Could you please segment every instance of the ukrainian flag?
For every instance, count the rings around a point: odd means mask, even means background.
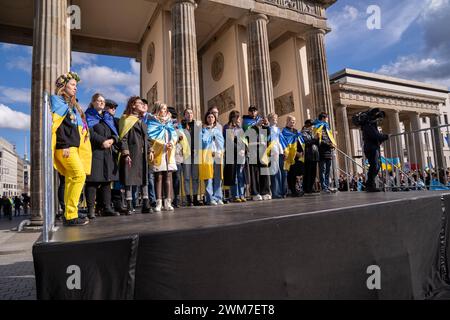
[[[389,158],[381,157],[381,166],[383,170],[393,171],[393,167],[400,168],[401,168],[400,158]]]
[[[54,166],[55,168],[61,175],[66,176],[67,174],[62,163],[55,157],[56,143],[56,133],[69,111],[69,106],[62,96],[52,95],[50,99],[51,103],[52,121],[52,154]],[[90,175],[91,171],[92,157],[92,151],[89,136],[89,130],[87,126],[83,121],[80,115],[74,107],[73,111],[79,132],[80,138],[79,155],[86,175]]]
[[[178,140],[178,135],[173,124],[171,120],[166,123],[162,123],[154,117],[148,117],[146,122],[148,127],[148,136],[151,141],[154,152],[155,157],[153,163],[156,167],[157,166],[161,165],[162,157],[164,153],[166,144],[172,142],[173,148],[165,151],[168,151],[167,158],[170,159],[166,162],[171,163],[175,163],[175,158],[174,160],[176,150],[175,146]],[[166,142],[167,137],[168,141]]]
[[[217,127],[211,128],[213,129],[203,128],[202,131],[201,143],[202,147],[200,151],[199,177],[200,180],[204,180],[213,179],[214,175],[214,161],[213,152],[220,152],[222,155],[224,151],[224,139],[221,131]],[[221,178],[223,179],[223,175]]]
[[[284,128],[281,133],[280,138],[280,143],[284,151],[285,156],[284,167],[284,171],[289,171],[290,167],[295,163],[295,159],[297,151],[297,142],[300,142],[303,150],[305,150],[305,143],[302,136],[300,132],[296,131],[294,132],[287,128]],[[304,156],[299,160],[304,162]]]
[[[328,123],[322,121],[316,120],[313,124],[313,133],[318,136],[320,144],[322,142],[323,134],[323,130],[325,127],[326,131],[326,132],[333,146],[337,146],[337,144],[330,127]]]
[[[246,131],[251,127],[256,125],[258,122],[262,120],[262,118],[258,116],[255,118],[251,118],[250,116],[246,115],[244,117],[243,115],[242,126],[243,130]]]

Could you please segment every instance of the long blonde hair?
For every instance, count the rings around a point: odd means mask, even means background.
[[[78,103],[75,95],[71,97],[70,97],[66,94],[65,89],[67,84],[63,85],[65,86],[56,89],[56,95],[63,97],[66,102],[69,106],[74,107],[80,115],[84,123],[86,123],[86,117],[81,107]]]

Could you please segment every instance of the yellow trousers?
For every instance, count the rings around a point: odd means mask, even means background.
[[[55,150],[55,158],[57,159],[64,169],[65,175],[65,189],[64,193],[65,211],[65,216],[66,220],[78,218],[78,207],[79,201],[84,185],[86,178],[86,176],[83,165],[79,156],[78,148],[74,147],[70,147],[70,156],[67,158],[63,158],[63,150]]]

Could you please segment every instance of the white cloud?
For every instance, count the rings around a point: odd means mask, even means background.
[[[433,58],[422,58],[415,55],[409,56],[401,56],[394,62],[384,65],[374,72],[386,75],[430,83],[438,85],[442,85],[450,88],[450,62]]]
[[[23,71],[29,74],[31,74],[32,70],[32,60],[31,56],[26,57],[20,56],[10,59],[6,64],[7,68],[12,70],[14,69]]]
[[[139,73],[135,73],[139,70],[139,64],[132,61],[130,63],[130,72],[119,71],[106,66],[91,65],[83,67],[79,72],[81,80],[79,88],[86,91],[90,94],[93,94],[97,92],[104,94],[106,98],[112,99],[120,104],[124,104],[131,95],[140,95],[140,80]]]
[[[348,5],[338,10],[333,11],[333,6],[329,9],[328,18],[328,22],[333,31],[326,36],[328,50],[346,51],[352,58],[357,59],[366,58],[371,55],[378,54],[382,51],[399,42],[404,34],[418,18],[426,6],[426,3],[422,0],[401,0],[394,2],[385,0],[381,0],[376,3],[381,9],[381,30],[369,30],[367,27],[367,19],[371,16],[365,12],[369,4],[355,1],[354,6]]]
[[[30,115],[14,110],[4,104],[0,104],[0,128],[5,128],[21,130],[30,130]]]
[[[3,103],[19,103],[30,104],[31,102],[31,90],[27,88],[14,88],[10,87],[0,86],[0,102]]]
[[[89,65],[93,64],[97,59],[97,55],[93,54],[77,52],[72,52],[72,66],[76,66],[81,65],[79,66]]]
[[[132,72],[137,75],[140,75],[140,68],[141,66],[139,62],[138,62],[134,59],[130,59],[130,64]]]

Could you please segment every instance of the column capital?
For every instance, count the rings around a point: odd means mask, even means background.
[[[328,32],[324,29],[318,28],[314,28],[312,29],[311,29],[305,32],[305,36],[308,37],[323,34],[321,35],[325,35]]]
[[[269,19],[267,15],[261,13],[255,12],[249,12],[247,16],[248,16],[248,19],[247,24],[251,23],[252,22],[258,20],[266,20],[264,21],[269,22]]]
[[[172,9],[176,4],[187,3],[191,4],[195,6],[195,8],[197,8],[197,4],[195,0],[171,0],[169,3],[169,8]]]

